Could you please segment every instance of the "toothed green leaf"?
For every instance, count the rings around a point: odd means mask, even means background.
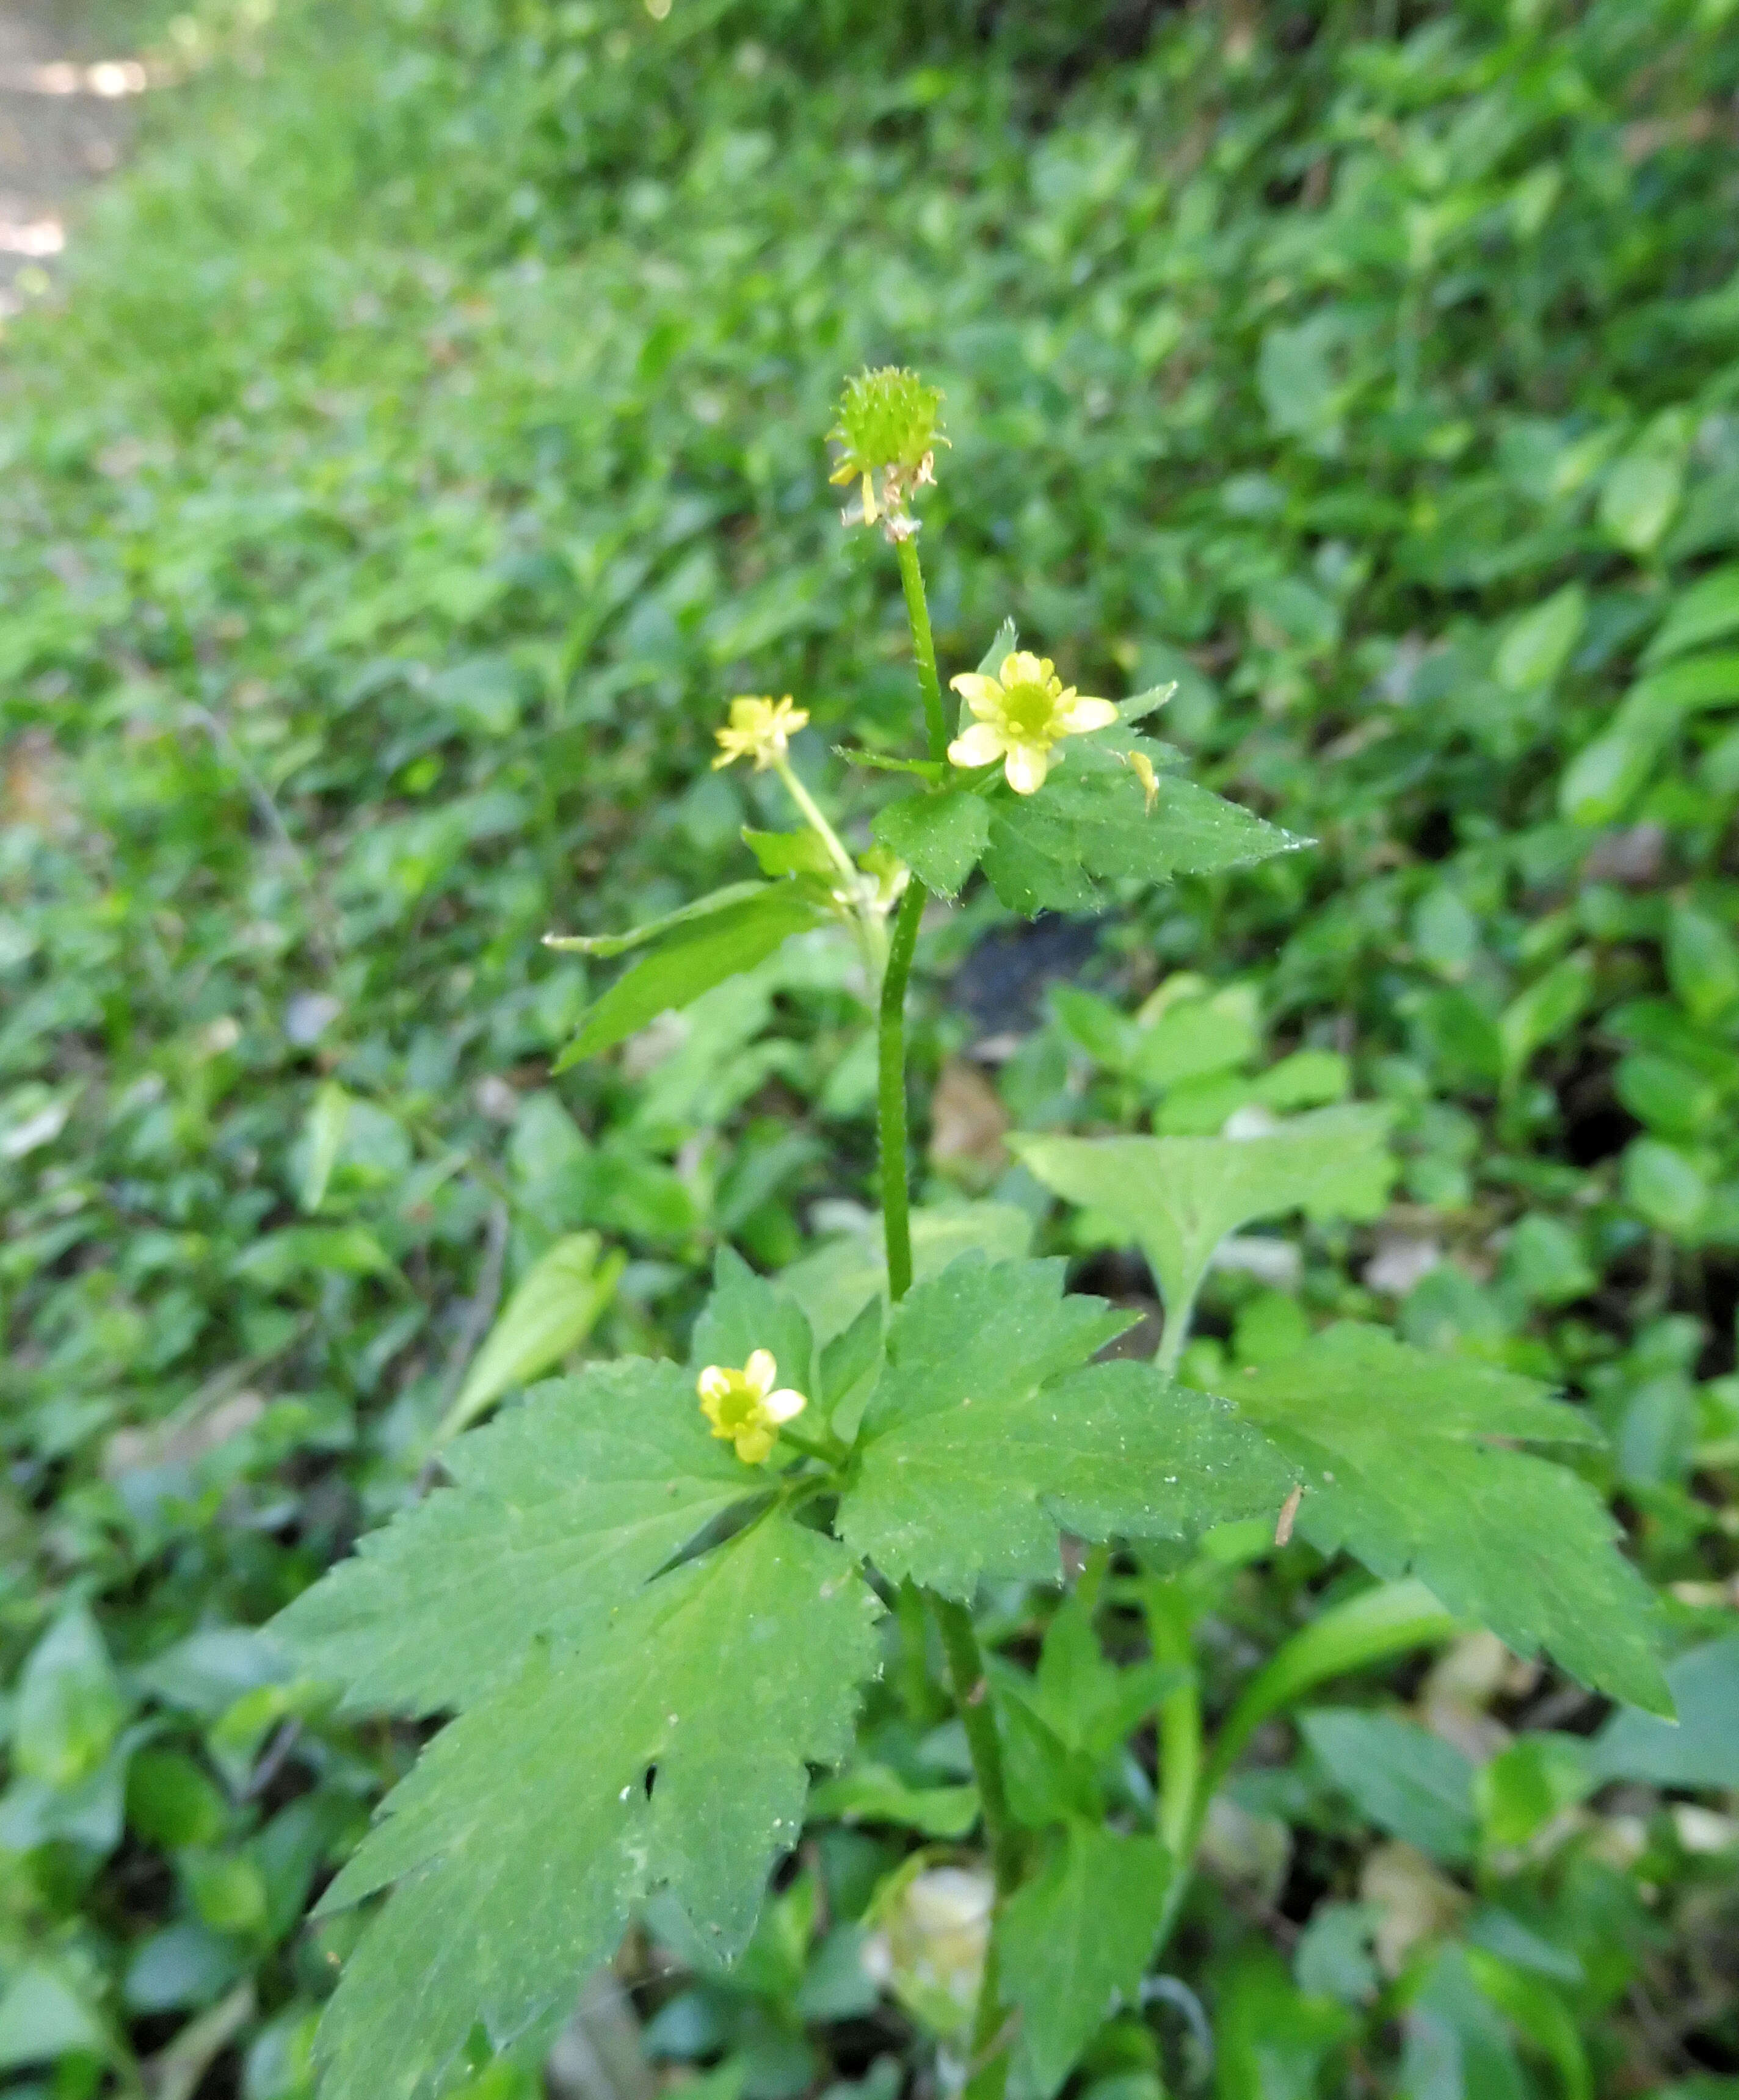
[[[871,828],[875,837],[906,862],[928,888],[949,897],[956,894],[977,864],[989,835],[989,810],[982,796],[958,788],[933,794],[912,796],[889,804],[877,814]]]
[[[1039,792],[1026,797],[1000,790],[990,798],[991,823],[984,869],[1001,902],[1030,915],[1040,909],[1067,910],[1093,906],[1102,901],[1094,878],[1166,881],[1180,874],[1202,874],[1248,865],[1309,844],[1186,779],[1159,771],[1171,757],[1163,748],[1123,735],[1108,742],[1088,739],[1060,747],[1057,767]],[[1117,755],[1130,746],[1141,750],[1155,770],[1156,800],[1150,810],[1145,784]]]
[[[812,1762],[832,1762],[847,1749],[859,1683],[876,1662],[876,1601],[839,1546],[818,1533],[772,1515],[730,1542],[651,1584],[569,1642],[539,1644],[514,1682],[447,1727],[386,1803],[382,1820],[322,1899],[324,1914],[392,1886],[393,1893],[350,1957],[319,2032],[324,2100],[416,2100],[436,2090],[479,2021],[500,2049],[568,2010],[587,1972],[611,1957],[633,1908],[662,1888],[679,1902],[702,1943],[730,1959],[747,1943],[770,1864],[797,1841]]]
[[[1022,2015],[1015,2053],[1026,2075],[1022,2082],[1045,2100],[1061,2086],[1084,2047],[1109,2014],[1114,1996],[1133,2006],[1165,1907],[1171,1865],[1163,1846],[1154,1838],[1124,1834],[1074,1818],[1055,1833],[1049,1858],[1008,1902],[996,1927],[1003,2000]]]
[[[839,1524],[847,1542],[893,1578],[907,1576],[955,1595],[968,1595],[983,1575],[1042,1578],[1056,1573],[1059,1527],[1090,1538],[1185,1536],[1219,1520],[1275,1509],[1287,1489],[1287,1471],[1222,1402],[1168,1383],[1150,1365],[1087,1361],[1129,1321],[1095,1298],[1063,1295],[1061,1262],[988,1263],[968,1256],[912,1291],[894,1313],[887,1337],[887,1365],[865,1410],[860,1471],[841,1504]]]
[[[764,1469],[741,1464],[728,1444],[713,1438],[698,1405],[691,1370],[631,1358],[539,1387],[524,1404],[448,1446],[443,1462],[454,1482],[375,1533],[280,1615],[273,1626],[314,1674],[345,1684],[346,1709],[420,1714],[468,1705],[517,1674],[533,1641],[571,1639],[607,1616],[714,1516],[767,1486]]]
[[[1596,1490],[1565,1467],[1507,1447],[1516,1441],[1595,1442],[1599,1434],[1583,1413],[1551,1399],[1531,1381],[1464,1360],[1428,1354],[1395,1343],[1379,1330],[1349,1324],[1327,1330],[1291,1357],[1228,1381],[1238,1410],[1287,1456],[1304,1489],[1295,1529],[1325,1553],[1346,1549],[1388,1580],[1414,1573],[1450,1612],[1483,1623],[1525,1657],[1544,1650],[1579,1681],[1654,1712],[1671,1712],[1671,1697],[1655,1652],[1655,1609],[1649,1586],[1615,1548],[1619,1529]]]

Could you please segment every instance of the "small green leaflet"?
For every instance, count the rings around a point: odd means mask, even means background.
[[[1014,2049],[1026,2075],[1022,2082],[1044,2100],[1056,2093],[1109,2013],[1114,1994],[1131,2005],[1138,2003],[1141,1983],[1164,1911],[1170,1869],[1167,1854],[1155,1838],[1122,1834],[1098,1824],[1073,1818],[1054,1833],[1050,1855],[1037,1875],[1025,1883],[1007,1904],[995,1928],[1004,2001],[1020,2010],[1021,2023]]]
[[[729,1444],[713,1438],[697,1405],[692,1373],[670,1364],[625,1359],[538,1388],[525,1404],[449,1445],[443,1460],[455,1483],[360,1542],[358,1550],[280,1613],[273,1626],[312,1674],[344,1683],[346,1709],[423,1714],[469,1705],[516,1674],[534,1640],[573,1639],[618,1606],[717,1515],[768,1487],[765,1472],[738,1462]]]
[[[621,1042],[666,1010],[684,1006],[727,978],[766,960],[791,935],[828,921],[828,911],[801,878],[766,885],[744,885],[753,893],[705,913],[661,936],[650,953],[629,969],[586,1012],[577,1036],[556,1063],[557,1073]]]
[[[984,796],[969,790],[955,788],[907,797],[887,805],[877,814],[872,826],[873,836],[907,863],[927,888],[951,898],[956,893],[978,862],[990,834],[990,812]]]
[[[1394,1168],[1385,1144],[1389,1112],[1381,1106],[1332,1107],[1291,1119],[1265,1135],[1245,1139],[1174,1136],[1087,1139],[1028,1135],[1011,1137],[1010,1147],[1041,1182],[1068,1201],[1092,1209],[1141,1245],[1156,1276],[1169,1316],[1179,1318],[1192,1300],[1215,1249],[1227,1235],[1257,1218],[1303,1209],[1312,1218],[1375,1216],[1382,1209]]]
[[[975,1785],[965,1785],[913,1787],[886,1766],[871,1762],[859,1764],[816,1785],[810,1798],[808,1820],[835,1819],[850,1824],[886,1824],[914,1830],[929,1838],[958,1839],[965,1836],[979,1820],[979,1798]]]
[[[1166,748],[1137,738],[1130,742],[1155,768],[1158,800],[1150,811],[1144,785],[1110,748],[1096,748],[1091,739],[1064,747],[1064,763],[1039,794],[1025,798],[1000,790],[990,798],[991,823],[984,869],[1001,902],[1029,915],[1041,909],[1068,910],[1097,906],[1101,898],[1093,877],[1163,882],[1179,874],[1203,874],[1247,866],[1308,843],[1185,779],[1158,772],[1173,756]]]
[[[474,1361],[455,1403],[437,1432],[437,1443],[460,1432],[511,1388],[527,1383],[554,1365],[589,1334],[612,1296],[626,1259],[618,1251],[602,1258],[602,1243],[594,1232],[564,1235],[538,1260],[519,1286]]]
[[[1513,1441],[1588,1443],[1599,1436],[1586,1414],[1549,1398],[1531,1381],[1463,1359],[1437,1357],[1396,1343],[1382,1330],[1348,1323],[1328,1330],[1282,1361],[1229,1379],[1239,1413],[1264,1430],[1289,1459],[1304,1489],[1296,1529],[1324,1553],[1345,1548],[1388,1580],[1414,1573],[1451,1612],[1482,1622],[1522,1656],[1545,1649],[1578,1680],[1651,1711],[1671,1713],[1671,1696],[1654,1651],[1655,1604],[1647,1583],[1613,1548],[1618,1529],[1596,1490],[1565,1467],[1505,1447]]]
[[[834,867],[825,843],[812,829],[789,832],[764,832],[744,827],[740,836],[754,854],[764,874],[771,878],[804,873],[833,876]]]
[[[1064,1295],[1061,1262],[989,1263],[969,1255],[910,1293],[889,1322],[887,1365],[866,1407],[859,1474],[841,1503],[839,1523],[846,1541],[894,1579],[907,1576],[955,1596],[968,1596],[984,1574],[1044,1579],[1056,1573],[1059,1526],[1090,1538],[1183,1536],[1215,1522],[1278,1508],[1289,1476],[1260,1438],[1250,1434],[1220,1402],[1168,1383],[1150,1365],[1128,1362],[1089,1365],[1086,1360],[1129,1322],[1094,1298]]]
[[[811,1762],[832,1762],[848,1749],[859,1684],[876,1662],[876,1601],[839,1546],[775,1515],[704,1557],[684,1564],[586,1626],[573,1646],[538,1647],[514,1683],[444,1729],[386,1804],[379,1823],[322,1899],[323,1915],[398,1884],[347,1962],[319,2033],[327,2100],[409,2100],[435,2092],[479,2020],[498,2049],[567,2012],[585,1974],[612,1956],[633,1909],[661,1887],[679,1902],[702,1942],[729,1960],[748,1942],[771,1860],[798,1839]]]
[[[1739,563],[1728,565],[1704,576],[1675,598],[1665,620],[1644,652],[1641,662],[1649,668],[1708,642],[1739,631]]]
[[[317,1091],[303,1127],[304,1159],[300,1198],[301,1208],[310,1215],[319,1211],[342,1148],[351,1116],[351,1096],[337,1082],[328,1080]]]
[[[1644,1714],[1622,1710],[1611,1716],[1591,1745],[1592,1767],[1601,1780],[1634,1780],[1666,1786],[1739,1788],[1739,1635],[1698,1646],[1678,1657],[1666,1669],[1666,1679],[1677,1711],[1677,1726]]]
[[[1320,1708],[1301,1714],[1298,1723],[1313,1754],[1342,1793],[1378,1828],[1441,1860],[1456,1864],[1471,1859],[1477,1834],[1472,1796],[1473,1767],[1462,1750],[1410,1720],[1349,1708]]]
[[[1186,1673],[1178,1665],[1159,1661],[1117,1667],[1106,1660],[1090,1611],[1076,1595],[1067,1597],[1047,1627],[1035,1674],[1024,1679],[1024,1697],[1066,1747],[1100,1759],[1114,1752],[1162,1697],[1184,1681]]]

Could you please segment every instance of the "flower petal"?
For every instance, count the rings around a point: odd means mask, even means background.
[[[1015,651],[1004,659],[999,673],[1001,684],[1005,689],[1017,684],[1043,684],[1050,672],[1051,665],[1027,651]]]
[[[1059,715],[1059,726],[1064,734],[1076,735],[1099,730],[1110,726],[1119,720],[1119,711],[1115,704],[1107,699],[1079,696]]]
[[[766,1395],[762,1403],[765,1413],[775,1423],[781,1423],[792,1419],[802,1412],[808,1404],[806,1396],[793,1388],[779,1388]]]
[[[947,755],[951,763],[960,767],[975,767],[990,764],[1001,757],[1006,748],[1003,735],[990,723],[974,723],[949,745]]]
[[[750,1464],[763,1463],[771,1453],[775,1440],[775,1432],[771,1427],[757,1423],[739,1431],[735,1435],[735,1451],[739,1460]]]
[[[703,1399],[717,1402],[726,1397],[730,1391],[730,1374],[722,1366],[710,1365],[703,1370],[697,1382],[697,1392]]]
[[[956,674],[950,682],[951,688],[961,695],[974,714],[982,717],[1000,708],[1003,698],[1002,687],[992,678],[975,672]]]
[[[745,1364],[743,1374],[747,1384],[757,1400],[763,1401],[773,1386],[777,1375],[777,1362],[772,1352],[763,1348],[753,1351]]]
[[[1041,747],[1016,743],[1009,747],[1004,771],[1009,786],[1019,795],[1031,795],[1043,787],[1051,763],[1048,752]]]

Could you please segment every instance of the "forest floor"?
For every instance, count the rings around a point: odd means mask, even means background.
[[[82,191],[118,166],[130,130],[131,105],[147,79],[139,61],[113,51],[91,11],[64,6],[0,4],[0,320],[17,311],[42,289],[65,246],[68,220]]]

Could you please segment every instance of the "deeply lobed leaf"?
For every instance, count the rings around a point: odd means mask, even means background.
[[[1394,1168],[1385,1144],[1389,1113],[1379,1106],[1332,1107],[1290,1119],[1266,1134],[1244,1139],[1185,1136],[1084,1139],[1049,1135],[1014,1136],[1009,1145],[1035,1175],[1056,1193],[1103,1215],[1141,1245],[1154,1273],[1170,1317],[1189,1306],[1220,1241],[1252,1220],[1302,1209],[1312,1218],[1374,1215],[1382,1207]]]
[[[696,1405],[692,1374],[673,1365],[628,1359],[540,1387],[526,1404],[450,1445],[444,1459],[454,1483],[373,1535],[279,1616],[274,1628],[304,1659],[311,1672],[344,1683],[346,1708],[421,1714],[469,1705],[515,1676],[535,1640],[569,1641],[607,1616],[712,1519],[768,1484],[710,1434]]]
[[[647,1586],[567,1640],[541,1643],[512,1683],[446,1728],[385,1804],[382,1819],[322,1900],[325,1913],[398,1885],[348,1961],[320,2032],[327,2100],[407,2100],[435,2090],[479,2020],[498,2049],[566,2014],[585,1973],[611,1956],[633,1908],[661,1887],[679,1901],[702,1941],[728,1960],[748,1942],[771,1859],[798,1838],[811,1762],[832,1762],[847,1749],[860,1682],[875,1665],[876,1603],[838,1545],[777,1515]]]
[[[1503,1446],[1512,1440],[1589,1442],[1598,1436],[1587,1418],[1522,1378],[1459,1359],[1436,1357],[1397,1343],[1379,1330],[1348,1324],[1328,1330],[1295,1355],[1232,1381],[1238,1412],[1263,1429],[1295,1468],[1304,1489],[1297,1530],[1325,1553],[1346,1548],[1387,1579],[1414,1573],[1450,1611],[1486,1625],[1521,1655],[1545,1650],[1579,1680],[1653,1711],[1671,1712],[1671,1697],[1655,1653],[1654,1604],[1646,1582],[1613,1548],[1618,1529],[1599,1494],[1567,1467]]]
[[[1059,1526],[1089,1538],[1185,1536],[1216,1522],[1277,1507],[1287,1489],[1285,1468],[1223,1402],[1169,1383],[1151,1365],[1131,1362],[1091,1365],[1086,1360],[1129,1321],[1093,1298],[1063,1295],[1061,1262],[989,1263],[968,1256],[908,1295],[889,1328],[887,1366],[865,1410],[863,1454],[838,1519],[845,1541],[884,1570],[964,1597],[984,1575],[1042,1578],[1056,1574]]]

